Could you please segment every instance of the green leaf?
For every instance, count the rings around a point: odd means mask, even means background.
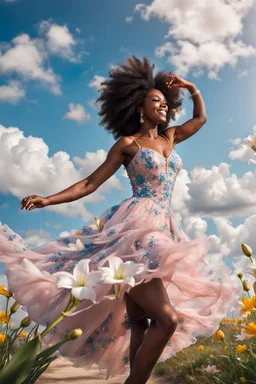
[[[67,339],[65,340],[63,340],[58,343],[57,344],[50,347],[38,354],[38,355],[35,361],[35,365],[42,365],[42,362],[49,358],[52,354],[58,350],[61,346],[63,344],[67,341],[70,341]]]
[[[29,375],[33,366],[41,344],[41,339],[39,335],[34,339],[33,339],[19,348],[10,361],[0,372],[0,384],[21,384]]]

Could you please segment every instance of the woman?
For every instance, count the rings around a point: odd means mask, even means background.
[[[65,289],[57,289],[50,278],[31,277],[21,264],[23,257],[33,261],[39,269],[50,276],[57,271],[71,271],[76,263],[83,258],[89,258],[91,267],[94,271],[107,264],[108,258],[115,255],[126,261],[142,263],[147,267],[143,275],[135,277],[135,287],[124,284],[118,300],[104,300],[92,306],[85,300],[81,305],[84,310],[73,317],[65,319],[47,338],[48,343],[56,342],[70,330],[76,327],[82,328],[84,333],[81,338],[63,346],[60,351],[67,358],[89,369],[96,362],[107,378],[123,371],[130,361],[130,374],[125,384],[143,384],[147,382],[157,361],[165,360],[196,341],[197,336],[211,336],[218,328],[219,322],[226,314],[229,308],[237,302],[237,289],[233,286],[229,276],[229,270],[225,265],[211,264],[204,259],[211,243],[209,238],[191,240],[176,223],[171,207],[171,198],[176,178],[182,166],[181,159],[175,150],[175,146],[195,134],[205,123],[207,119],[203,98],[195,85],[171,73],[159,72],[154,78],[153,67],[145,57],[142,61],[133,56],[124,64],[114,68],[109,75],[111,79],[104,81],[100,98],[102,123],[117,141],[110,150],[104,163],[86,178],[61,192],[47,197],[34,195],[25,197],[21,203],[21,208],[31,211],[51,205],[74,201],[94,192],[123,165],[126,169],[134,195],[102,213],[99,222],[105,226],[100,232],[86,225],[74,236],[55,240],[33,250],[27,249],[23,240],[6,226],[0,227],[0,259],[8,266],[8,283],[17,300],[24,305],[32,318],[38,323],[47,324],[58,316],[65,307],[69,294]],[[193,117],[182,125],[170,127],[169,123],[182,104],[181,92],[183,88],[188,90],[194,103]],[[67,244],[75,243],[79,238],[85,248],[81,250],[71,251]],[[105,295],[110,291],[109,286],[104,288]],[[98,296],[103,295],[99,287]]]

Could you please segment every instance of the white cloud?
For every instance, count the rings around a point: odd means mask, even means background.
[[[21,199],[28,195],[35,194],[46,196],[56,193],[65,189],[78,181],[87,177],[100,166],[106,158],[107,153],[101,149],[95,152],[87,152],[84,158],[75,157],[72,162],[69,155],[63,151],[56,152],[49,158],[49,148],[42,138],[37,138],[31,136],[27,137],[16,127],[6,128],[0,124],[0,192],[9,193]],[[92,205],[106,199],[104,194],[113,189],[121,190],[122,186],[118,178],[113,174],[98,190],[82,199],[69,203],[50,206],[43,208],[69,217],[80,217],[85,220],[89,220],[95,216],[91,211],[93,209]],[[36,212],[21,211],[21,214],[35,214]],[[86,204],[90,204],[90,211],[87,210]]]
[[[21,99],[25,97],[25,90],[22,88],[20,83],[16,81],[9,81],[9,84],[0,86],[0,102],[4,102],[12,104],[17,104]]]
[[[11,44],[2,44],[2,49],[0,52],[0,74],[6,75],[17,74],[24,80],[34,80],[38,81],[43,85],[48,87],[55,94],[61,94],[60,85],[60,77],[54,73],[51,67],[46,67],[47,53],[43,41],[40,39],[31,39],[28,34],[21,34],[13,39]]]
[[[171,40],[156,48],[156,55],[162,58],[166,57],[168,62],[174,65],[180,74],[185,75],[192,70],[197,76],[203,69],[208,72],[208,76],[217,80],[219,70],[226,65],[230,65],[235,66],[240,58],[256,55],[256,48],[245,44],[241,39],[244,19],[255,4],[255,0],[236,0],[228,2],[225,0],[194,0],[192,8],[189,2],[176,0],[153,0],[150,5],[138,4],[135,8],[144,20],[149,21],[153,17],[157,18],[168,26],[168,32],[164,39],[171,39]]]
[[[37,247],[48,242],[52,239],[52,237],[50,233],[42,229],[38,229],[40,230],[25,230],[27,231],[20,230],[19,233],[22,234],[23,239],[25,240],[26,244],[29,248],[32,248]]]
[[[81,53],[76,56],[74,52],[74,49],[78,42],[75,39],[70,31],[66,25],[61,26],[55,23],[50,20],[46,21],[42,21],[39,26],[39,31],[45,35],[47,40],[47,47],[50,53],[58,55],[64,58],[73,62],[77,62],[80,61]]]
[[[232,160],[239,160],[248,162],[249,159],[253,159],[256,160],[256,152],[252,150],[249,146],[245,145],[240,146],[242,142],[243,138],[237,138],[233,139],[228,140],[230,141],[231,147],[229,153],[229,158]],[[252,128],[253,131],[252,136],[256,131],[256,125]]]
[[[125,19],[126,23],[131,23],[133,21],[133,17],[129,16],[131,17],[126,17]]]
[[[105,81],[106,80],[105,77],[97,75],[96,74],[89,84],[89,87],[94,88],[97,90],[101,90],[102,88],[102,87],[101,83]]]
[[[69,110],[64,116],[65,119],[73,120],[77,122],[78,123],[82,124],[87,122],[91,119],[91,115],[85,111],[84,107],[80,104],[76,104],[70,103],[69,106]]]
[[[96,109],[97,108],[96,99],[90,99],[92,100],[88,100],[88,104],[91,108]]]

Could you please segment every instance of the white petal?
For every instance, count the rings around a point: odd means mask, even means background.
[[[133,287],[134,287],[135,283],[135,279],[132,277],[127,277],[129,278],[125,278],[123,281],[123,283],[125,283]]]
[[[85,276],[90,272],[89,269],[89,265],[91,261],[90,259],[86,259],[79,261],[77,265],[75,267],[73,271],[73,274],[76,280],[78,280],[81,274],[84,276]]]
[[[113,256],[108,259],[109,263],[109,268],[110,268],[115,271],[119,271],[119,270],[123,263],[122,259],[116,256]]]
[[[104,273],[99,271],[93,271],[87,275],[86,286],[89,287],[94,287],[98,282],[103,280],[104,277]]]
[[[104,276],[102,282],[105,284],[113,284],[118,283],[118,284],[122,283],[123,280],[119,280],[114,278],[110,276]]]
[[[73,296],[79,300],[82,300],[87,299],[91,300],[95,302],[96,300],[96,294],[93,288],[84,286],[82,287],[80,287],[72,288],[71,292]]]
[[[256,134],[255,132],[252,138],[252,141],[255,146],[256,142]]]
[[[146,268],[144,264],[137,264],[133,263],[135,264],[124,264],[125,271],[124,275],[125,277],[129,277],[134,276],[143,272],[145,269]]]
[[[77,239],[76,244],[77,251],[78,250],[83,250],[85,248],[83,243],[82,243],[80,239]]]
[[[248,162],[249,164],[252,163],[256,165],[256,160],[252,159],[251,158]]]
[[[77,286],[77,284],[76,280],[73,275],[67,272],[63,271],[64,272],[57,272],[52,275],[57,279],[57,281],[56,285],[58,289],[61,288],[68,288],[70,289]]]
[[[104,275],[111,277],[114,277],[115,274],[113,270],[108,267],[103,267],[99,268],[99,271],[102,271]]]
[[[42,276],[42,274],[40,270],[29,260],[25,258],[24,258],[22,262],[22,267],[25,269],[33,276],[41,278]]]

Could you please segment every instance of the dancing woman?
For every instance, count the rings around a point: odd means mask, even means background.
[[[135,278],[134,286],[123,284],[119,298],[111,301],[106,298],[113,287],[102,284],[97,287],[97,294],[102,300],[94,305],[87,299],[80,304],[83,311],[71,318],[67,318],[48,335],[46,340],[49,344],[60,340],[67,332],[75,327],[83,328],[83,336],[60,349],[61,354],[79,366],[89,368],[95,362],[107,378],[123,372],[130,362],[130,374],[124,384],[143,384],[147,382],[156,363],[166,359],[195,342],[197,336],[211,336],[218,328],[220,320],[225,316],[228,310],[237,300],[237,294],[229,275],[229,268],[206,259],[206,255],[210,245],[210,238],[190,239],[176,222],[171,206],[172,193],[177,176],[182,166],[182,161],[175,149],[176,145],[191,137],[206,123],[207,117],[202,95],[194,84],[168,72],[153,73],[154,66],[145,58],[141,61],[133,55],[125,64],[114,67],[109,74],[109,79],[103,82],[99,99],[101,123],[116,139],[105,160],[92,174],[63,191],[47,197],[34,195],[26,196],[21,203],[21,208],[30,211],[51,205],[71,202],[93,193],[123,165],[127,172],[133,191],[132,196],[105,210],[100,216],[100,222],[105,227],[100,231],[89,225],[82,227],[75,235],[57,239],[31,250],[27,248],[23,239],[6,225],[0,227],[0,260],[7,265],[8,284],[17,301],[24,305],[32,319],[38,323],[46,325],[57,317],[65,307],[70,294],[64,289],[57,289],[52,275],[58,271],[72,272],[75,265],[85,258],[90,260],[90,266],[93,271],[108,265],[108,259],[116,255],[124,261],[145,264],[146,270]],[[182,89],[187,89],[194,104],[193,117],[180,126],[170,126],[170,121],[182,106]],[[30,259],[40,270],[43,276],[31,276],[21,265],[24,258]],[[84,248],[73,251],[68,245],[81,239]]]

